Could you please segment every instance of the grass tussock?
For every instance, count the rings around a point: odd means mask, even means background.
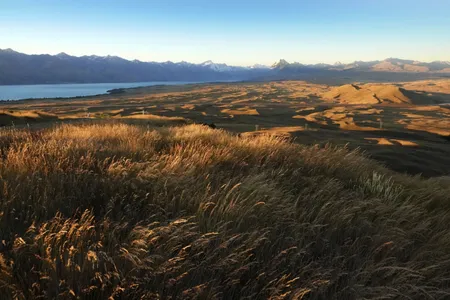
[[[448,299],[450,295],[450,190],[443,180],[425,180],[397,174],[388,170],[357,152],[329,146],[324,148],[300,146],[272,136],[238,137],[222,131],[194,125],[157,129],[125,124],[91,124],[87,125],[64,125],[36,132],[25,130],[0,130],[0,299],[283,299]]]

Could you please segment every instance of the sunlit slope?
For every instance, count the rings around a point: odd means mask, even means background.
[[[384,104],[388,103],[403,104],[433,104],[437,101],[430,96],[406,90],[397,86],[388,84],[367,84],[361,85],[351,84],[347,84],[342,86],[336,87],[327,92],[322,95],[325,100],[334,101],[344,104]]]

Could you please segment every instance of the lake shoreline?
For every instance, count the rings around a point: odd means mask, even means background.
[[[138,89],[155,87],[174,86],[180,86],[206,84],[229,83],[235,83],[239,81],[222,81],[200,82],[168,81],[159,81],[157,82],[144,82],[122,83],[113,83],[65,84],[48,84],[26,85],[0,85],[0,103],[10,103],[20,101],[51,100],[82,99],[90,97],[96,97],[114,95],[120,95],[131,89]],[[33,96],[33,89],[37,89],[36,96]],[[23,88],[30,90],[28,91],[23,91]],[[16,91],[12,91],[9,89],[17,89]],[[47,98],[44,94],[50,95]],[[66,91],[62,90],[66,87]],[[65,92],[67,96],[63,96]],[[86,89],[82,89],[84,86]]]

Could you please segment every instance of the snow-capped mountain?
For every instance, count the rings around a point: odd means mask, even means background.
[[[265,65],[261,64],[254,64],[254,65],[247,67],[250,69],[270,69],[270,66]]]
[[[214,63],[213,61],[209,60],[198,65],[205,67],[206,67],[217,72],[229,72],[242,71],[248,69],[250,69],[249,68],[237,66],[230,66],[226,64],[222,63]]]
[[[284,59],[280,59],[279,61],[274,63],[271,67],[273,69],[282,69],[290,65],[290,63],[289,63],[285,60]]]
[[[202,66],[210,68],[212,70],[219,72],[224,72],[231,71],[232,69],[232,68],[225,64],[217,64],[210,60],[209,60],[200,64],[200,66]]]

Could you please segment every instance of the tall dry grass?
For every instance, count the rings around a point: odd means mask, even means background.
[[[115,124],[64,125],[40,131],[12,130],[0,132],[0,299],[7,299],[295,299],[450,299],[450,189],[442,181],[408,177],[390,171],[357,152],[331,146],[323,148],[302,146],[271,136],[237,137],[225,132],[195,125],[154,129],[135,125]]]

